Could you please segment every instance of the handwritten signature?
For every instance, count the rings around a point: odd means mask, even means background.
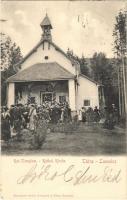
[[[100,174],[98,175],[92,172],[91,166],[87,166],[85,169],[84,166],[82,170],[76,170],[76,166],[74,165],[69,165],[63,172],[59,172],[59,170],[54,170],[52,173],[52,165],[48,164],[49,165],[42,165],[42,166],[39,170],[38,168],[38,164],[36,163],[29,169],[26,174],[22,176],[17,179],[17,184],[34,183],[32,182],[38,181],[43,179],[45,181],[53,181],[61,177],[65,183],[70,182],[74,185],[76,185],[88,183],[106,182],[109,183],[119,183],[121,180],[121,169],[120,169],[116,171],[112,168],[108,166],[104,167],[104,169],[101,175]]]

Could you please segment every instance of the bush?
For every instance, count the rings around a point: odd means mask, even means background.
[[[67,133],[71,133],[77,130],[77,129],[79,125],[78,120],[77,122],[73,121],[72,122],[68,122],[64,123],[60,122],[56,124],[50,124],[50,126],[49,126],[51,130],[51,132],[56,132]]]
[[[40,119],[40,120],[37,121],[36,128],[34,132],[33,137],[31,141],[31,148],[36,149],[41,149],[42,146],[45,141],[47,133],[48,127],[48,123],[47,125],[46,121],[44,121]]]

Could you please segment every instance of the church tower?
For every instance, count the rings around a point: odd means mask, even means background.
[[[51,32],[52,26],[49,18],[46,12],[46,15],[44,19],[43,20],[40,25],[42,29],[43,33],[42,36],[42,40],[47,40],[52,41],[52,37]]]

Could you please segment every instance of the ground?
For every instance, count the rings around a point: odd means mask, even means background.
[[[70,132],[48,132],[46,138],[46,139],[41,148],[41,149],[37,150],[33,149],[28,146],[27,142],[24,143],[24,141],[19,142],[11,140],[8,144],[3,143],[2,146],[2,154],[5,155],[74,155],[108,155],[122,155],[126,153],[126,130],[125,128],[121,128],[118,126],[114,128],[116,129],[111,130],[103,129],[100,125],[94,124],[91,126],[80,124],[76,131]],[[29,137],[30,134],[28,130],[22,130],[23,134],[27,136],[24,137]]]

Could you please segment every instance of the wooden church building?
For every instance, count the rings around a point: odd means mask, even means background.
[[[101,86],[96,82],[92,80],[86,76],[81,74],[80,67],[79,63],[70,57],[59,47],[52,41],[52,37],[51,33],[52,27],[50,20],[47,14],[40,25],[42,29],[42,35],[41,39],[38,43],[23,59],[15,68],[19,69],[16,74],[12,76],[7,80],[8,84],[8,97],[7,102],[9,108],[12,104],[19,103],[25,104],[29,102],[31,103],[42,104],[46,101],[51,101],[62,102],[67,101],[69,104],[73,113],[79,110],[84,106],[86,107],[90,106],[94,108],[95,106],[99,106],[100,99],[102,99],[102,95],[100,91]]]

